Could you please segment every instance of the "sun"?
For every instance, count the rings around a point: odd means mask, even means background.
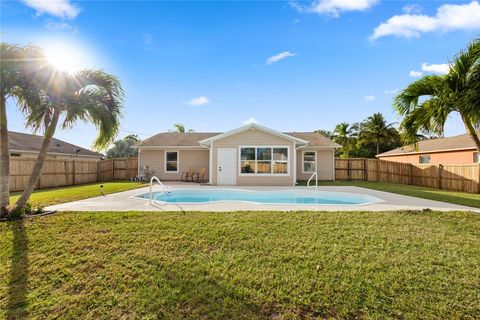
[[[73,43],[65,42],[52,42],[45,43],[44,47],[44,51],[49,62],[51,64],[58,69],[70,73],[74,73],[82,69],[91,68],[92,66],[89,60],[90,56],[85,48]]]

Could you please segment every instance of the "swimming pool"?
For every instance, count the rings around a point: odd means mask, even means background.
[[[168,204],[197,204],[217,202],[249,202],[259,204],[284,204],[307,205],[361,205],[384,202],[380,199],[369,195],[343,192],[338,192],[311,190],[299,190],[295,189],[287,190],[264,190],[260,191],[254,190],[232,189],[207,189],[203,190],[195,189],[168,189],[164,192],[158,191],[152,193],[153,199],[156,201]],[[150,199],[150,193],[136,195],[135,198]]]

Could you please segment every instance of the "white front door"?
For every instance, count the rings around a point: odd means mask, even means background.
[[[218,149],[217,162],[217,185],[236,185],[236,149],[222,149]]]

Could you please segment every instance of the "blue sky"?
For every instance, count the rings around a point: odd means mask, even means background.
[[[446,1],[321,0],[312,2],[219,2],[101,1],[71,2],[67,0],[44,1],[27,0],[23,1],[2,1],[1,6],[1,41],[19,44],[33,43],[50,49],[65,46],[65,52],[78,67],[97,67],[118,76],[124,85],[126,97],[121,137],[135,132],[143,138],[171,128],[175,122],[198,131],[224,131],[238,127],[248,120],[282,131],[308,131],[318,129],[332,130],[336,123],[360,121],[375,112],[382,112],[391,123],[401,120],[391,109],[393,95],[421,74],[446,72],[448,60],[480,33],[480,4],[476,1]],[[95,130],[91,125],[80,124],[68,131],[59,130],[55,136],[88,148],[94,139]],[[29,132],[23,126],[23,119],[11,103],[8,110],[10,130]],[[446,128],[447,135],[464,133],[462,123],[453,116]]]

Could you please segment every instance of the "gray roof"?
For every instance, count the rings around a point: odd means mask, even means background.
[[[9,146],[11,151],[39,152],[43,141],[43,136],[28,134],[17,132],[9,131]],[[69,155],[89,156],[98,157],[103,157],[103,155],[99,153],[69,143],[55,138],[52,138],[50,145],[48,149],[48,153],[53,153]]]
[[[178,133],[166,132],[164,133],[159,133],[137,144],[137,147],[171,147],[175,146],[184,147],[200,147],[199,141],[210,138],[223,133],[219,132],[204,132]],[[321,134],[313,132],[286,132],[285,134],[301,139],[309,141],[308,146],[315,147],[327,147],[335,148],[342,147]]]
[[[376,156],[379,157],[392,156],[408,154],[415,153],[438,152],[448,150],[477,149],[473,140],[468,133],[462,135],[455,136],[444,138],[432,139],[428,140],[420,141],[419,140],[417,148],[413,145],[404,146],[399,148],[382,153]]]

